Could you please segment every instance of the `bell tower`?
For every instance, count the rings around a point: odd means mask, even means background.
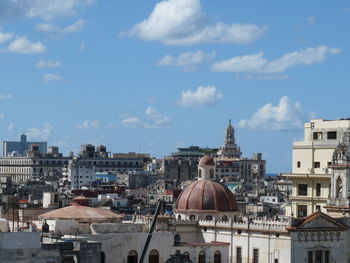
[[[331,167],[333,171],[331,177],[331,195],[326,208],[328,212],[334,216],[340,217],[345,215],[349,217],[350,209],[350,130],[347,130],[344,134],[343,140],[336,148],[333,154],[332,163]]]

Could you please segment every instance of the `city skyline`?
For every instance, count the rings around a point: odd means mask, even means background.
[[[54,0],[55,6],[38,1],[7,1],[0,4],[0,59],[2,83],[0,93],[0,127],[3,140],[16,140],[23,131],[30,140],[47,140],[49,145],[57,145],[64,154],[73,149],[76,153],[83,143],[104,144],[111,152],[149,152],[152,156],[161,157],[176,151],[177,147],[196,145],[203,147],[218,147],[222,145],[225,128],[230,118],[236,131],[236,141],[246,158],[254,152],[262,152],[267,162],[267,172],[288,172],[291,168],[291,146],[294,141],[303,140],[303,124],[312,118],[335,119],[348,117],[346,84],[349,79],[349,37],[346,33],[350,17],[350,5],[343,0],[335,3],[305,2],[281,3],[275,0],[269,5],[255,1],[243,3],[190,0],[104,2],[100,0]],[[164,15],[164,10],[173,10],[172,15]]]

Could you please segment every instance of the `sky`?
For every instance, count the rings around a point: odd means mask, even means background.
[[[218,147],[223,144],[224,131],[230,118],[236,133],[236,140],[245,156],[249,157],[255,152],[261,152],[267,163],[267,172],[288,172],[291,168],[291,146],[293,142],[303,140],[303,124],[312,118],[335,119],[349,117],[350,43],[350,3],[346,1],[287,1],[177,0],[117,1],[95,0],[0,0],[0,140],[17,140],[24,131],[30,140],[47,140],[49,145],[59,146],[62,153],[78,152],[81,144],[105,144],[110,152],[145,152],[159,158],[176,151],[177,147],[196,145],[204,147]]]

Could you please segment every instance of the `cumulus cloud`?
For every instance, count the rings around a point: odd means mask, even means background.
[[[11,94],[0,94],[0,100],[3,99],[9,99],[13,98],[13,95]]]
[[[152,107],[148,107],[146,110],[145,115],[146,113],[146,117],[152,121],[154,122],[150,125],[154,124],[160,126],[164,125],[168,125],[170,122],[171,121],[169,117],[161,114],[154,108]]]
[[[171,123],[171,119],[167,116],[160,113],[154,108],[152,107],[148,107],[145,112],[145,117],[143,118],[132,116],[125,116],[125,119],[122,120],[122,124],[124,127],[131,128],[141,127],[146,128],[169,128]]]
[[[29,138],[34,139],[43,140],[47,140],[52,133],[53,129],[53,128],[49,123],[45,123],[43,129],[35,128],[28,128],[26,132]]]
[[[186,69],[190,69],[196,65],[200,64],[215,57],[215,52],[210,53],[206,53],[200,50],[199,51],[193,52],[182,53],[176,57],[170,55],[166,55],[156,63],[159,66],[172,66],[183,67],[186,71]]]
[[[223,94],[217,90],[218,89],[214,86],[209,86],[205,87],[203,86],[199,86],[196,91],[189,90],[185,90],[181,92],[181,97],[177,100],[177,104],[178,106],[187,107],[196,107],[212,105],[216,104],[222,97],[223,99]]]
[[[100,126],[100,122],[96,120],[86,120],[82,122],[75,126],[76,129],[85,130],[89,130],[98,129]]]
[[[331,54],[337,54],[341,52],[341,49],[336,48],[332,48],[325,46],[321,46],[314,48],[307,48],[297,51],[285,54],[275,60],[269,61],[265,58],[262,52],[256,54],[250,55],[239,56],[226,60],[214,63],[211,68],[212,71],[223,72],[239,72],[259,74],[272,74],[285,72],[288,68],[299,65],[310,65],[316,63],[321,63],[326,59],[326,55]]]
[[[53,24],[49,23],[43,23],[37,24],[36,29],[44,33],[50,33],[56,36],[68,34],[73,33],[79,31],[84,27],[85,23],[85,21],[81,19],[74,23],[65,27],[61,28]]]
[[[266,104],[260,108],[248,119],[244,119],[239,122],[239,127],[244,128],[248,128],[253,130],[266,131],[282,131],[302,129],[303,128],[303,124],[308,118],[307,114],[304,114],[300,102],[291,103],[288,97],[285,96],[280,99],[279,104],[275,106],[270,103]]]
[[[48,73],[44,75],[43,78],[43,82],[46,83],[52,82],[64,80],[62,79],[64,78],[59,75],[54,73]]]
[[[262,36],[266,30],[265,26],[260,27],[254,24],[243,23],[231,24],[226,24],[222,22],[211,23],[212,19],[207,16],[203,11],[199,0],[165,0],[157,3],[149,17],[133,27],[127,34],[149,41],[159,41],[168,45],[191,45],[203,43],[235,43],[244,44],[253,42]]]
[[[17,18],[21,17],[36,18],[41,18],[46,20],[50,20],[59,17],[64,16],[71,15],[75,14],[78,10],[94,3],[94,0],[34,0],[7,0],[3,1],[0,1],[0,20],[4,20]]]
[[[9,52],[21,54],[37,54],[42,53],[46,51],[46,47],[40,41],[38,42],[31,42],[24,37],[18,37],[9,44],[6,50],[3,50],[3,52]]]
[[[41,60],[36,63],[36,67],[41,68],[54,68],[62,66],[62,62],[58,61],[50,60],[47,61]]]
[[[10,33],[8,33],[0,32],[0,44],[8,41],[13,38],[14,34]]]

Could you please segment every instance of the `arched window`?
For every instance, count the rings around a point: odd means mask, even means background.
[[[208,215],[206,216],[206,220],[212,220],[212,216]]]
[[[132,251],[129,251],[127,259],[127,263],[138,263],[138,255],[136,251],[134,250],[130,250]]]
[[[198,263],[205,263],[206,261],[206,256],[204,251],[201,251],[199,254],[198,259]]]
[[[218,251],[215,251],[214,256],[214,263],[221,263],[221,255],[220,251],[216,250]]]
[[[149,263],[159,263],[159,254],[157,250],[155,249],[154,249],[150,251],[149,256]]]
[[[181,220],[181,215],[178,215],[178,220]]]
[[[214,169],[211,169],[210,172],[210,178],[213,179],[214,177]]]
[[[184,258],[189,259],[190,259],[190,253],[186,251],[183,253]]]
[[[190,215],[190,220],[195,220],[195,215]]]
[[[222,217],[222,221],[227,221],[228,220],[226,215],[225,215]]]
[[[342,196],[342,181],[340,177],[339,176],[336,182],[336,198],[341,198]]]

